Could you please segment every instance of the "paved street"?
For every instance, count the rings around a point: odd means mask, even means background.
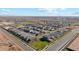
[[[46,49],[42,49],[45,51],[60,51],[65,45],[73,40],[77,35],[79,31],[79,29],[74,29],[76,30],[72,30],[70,33],[66,34],[63,38],[62,36],[62,39],[61,39],[54,44],[50,44]],[[11,42],[12,41],[16,44],[22,48],[23,48],[24,51],[34,51],[34,49],[29,46],[14,36],[6,31],[4,29],[0,28],[0,32],[1,34],[6,36],[8,40],[9,38]]]
[[[19,39],[14,36],[6,31],[4,29],[0,28],[0,34],[1,32],[3,36],[4,34],[7,38],[8,39],[9,39],[14,42],[14,43],[18,45],[22,48],[23,48],[24,51],[31,51],[35,50],[23,42]]]
[[[45,49],[43,50],[46,51],[58,51],[62,49],[67,43],[73,40],[78,33],[78,29],[74,29],[76,30],[72,30],[71,32],[66,35],[61,39],[54,44],[53,45],[51,44]]]

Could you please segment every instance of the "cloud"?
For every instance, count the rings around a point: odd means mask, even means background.
[[[0,15],[5,16],[11,15],[10,16],[15,14],[11,11],[12,10],[7,8],[3,8],[1,9],[0,10]]]
[[[39,11],[43,13],[43,12],[48,15],[58,15],[60,13],[61,15],[60,11],[63,11],[67,9],[65,8],[38,8],[38,12]]]
[[[79,16],[79,12],[75,12],[77,11],[74,12],[66,15],[69,16]]]
[[[39,13],[43,15],[50,16],[55,15],[57,12],[55,8],[38,8],[38,12],[41,12]]]
[[[38,8],[39,11],[46,11],[51,12],[61,10],[62,11],[67,9],[65,8]]]
[[[12,15],[12,13],[10,9],[4,8],[5,9],[0,9],[0,15],[4,16],[11,15]]]
[[[37,10],[45,12],[50,12],[48,13],[55,11],[57,9],[49,8],[40,8]]]
[[[79,12],[75,12],[73,13],[71,14],[73,15],[79,15]]]
[[[10,14],[6,12],[0,12],[0,15],[4,15],[3,16]]]
[[[43,8],[45,9],[41,8],[43,9],[39,9],[39,11],[44,12],[46,12],[44,13],[48,16],[79,16],[79,12],[77,12],[74,10],[73,12],[76,12],[74,13],[73,14],[71,9],[70,13],[68,10],[68,8]]]
[[[0,9],[5,12],[10,12],[12,10],[5,8],[7,9],[3,8],[5,9]]]

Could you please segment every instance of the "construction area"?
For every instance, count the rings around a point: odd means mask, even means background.
[[[73,51],[79,51],[79,36],[71,42],[67,48],[68,50]]]
[[[23,51],[23,49],[18,45],[14,42],[10,36],[6,36],[8,35],[4,33],[0,30],[0,51]]]

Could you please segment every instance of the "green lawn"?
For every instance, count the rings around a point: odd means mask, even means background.
[[[30,21],[26,21],[28,22],[25,22],[25,24],[32,24],[34,22]]]
[[[79,26],[79,22],[75,23],[70,24],[73,26]]]
[[[42,41],[38,40],[40,41],[34,41],[28,44],[30,45],[30,46],[36,50],[38,50],[38,51],[43,49],[43,48],[51,43],[53,44],[57,42],[56,41],[60,40],[61,38],[69,32],[71,32],[69,31],[67,32],[66,32],[62,35],[59,37],[55,38],[52,42]]]
[[[16,24],[16,27],[23,27],[23,25],[21,24]]]
[[[35,41],[33,42],[29,45],[32,45],[30,46],[37,50],[39,50],[43,49],[47,44],[48,46],[49,42],[43,41]]]

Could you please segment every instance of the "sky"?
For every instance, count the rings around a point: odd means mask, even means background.
[[[79,16],[79,8],[0,8],[0,16]]]

